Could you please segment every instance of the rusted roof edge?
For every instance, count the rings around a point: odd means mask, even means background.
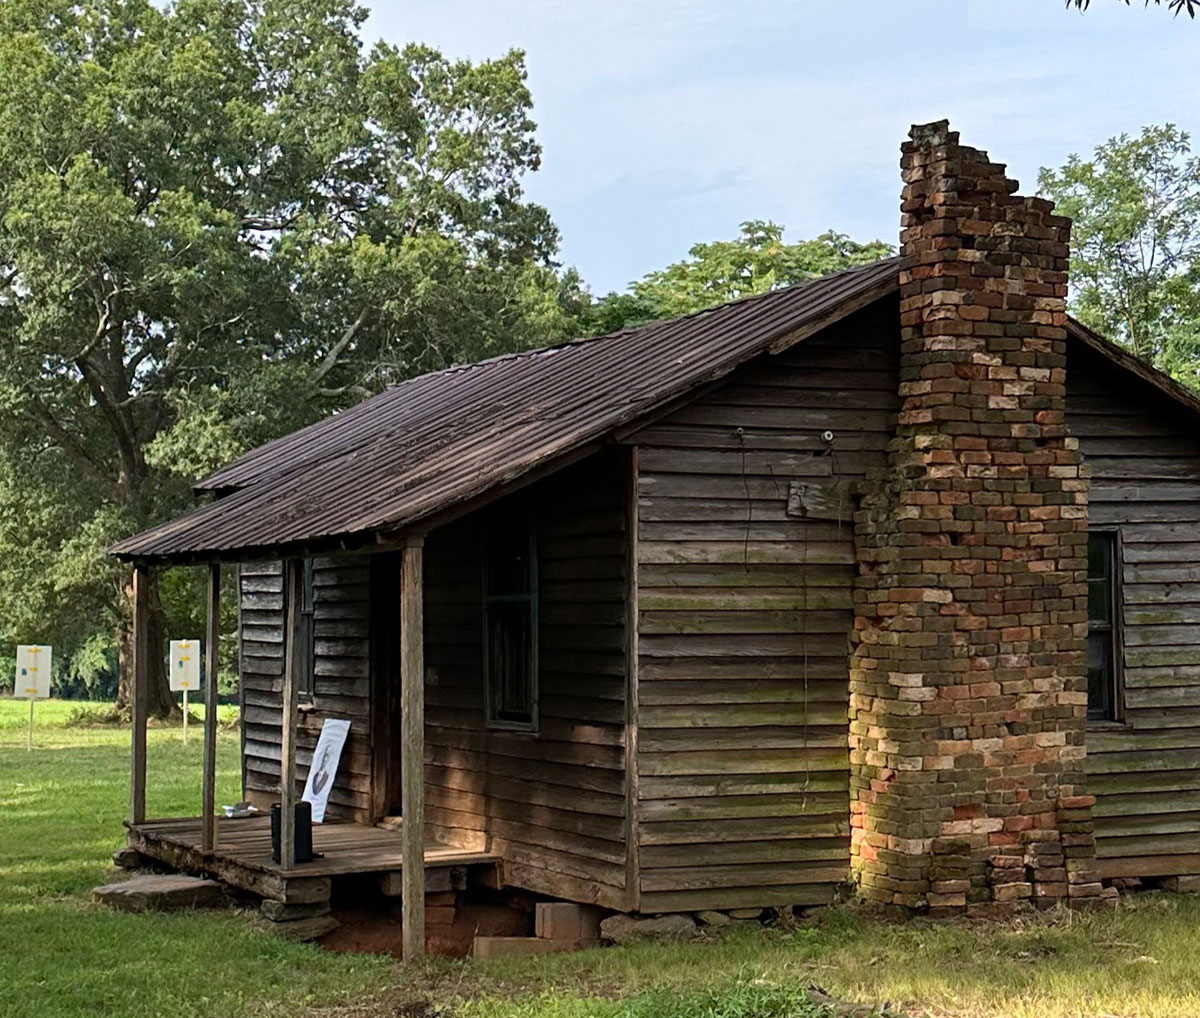
[[[1168,375],[1150,365],[1118,344],[1098,334],[1074,318],[1068,316],[1068,332],[1070,337],[1078,340],[1104,358],[1132,374],[1193,414],[1200,415],[1200,397]]]

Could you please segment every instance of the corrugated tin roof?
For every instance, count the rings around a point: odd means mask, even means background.
[[[118,543],[112,552],[126,558],[193,559],[327,545],[380,533],[398,534],[445,508],[479,497],[544,464],[570,454],[768,350],[783,348],[898,288],[898,260],[893,258],[666,322],[493,359],[414,378],[345,411],[254,450],[204,480],[199,487],[227,493],[196,510]]]

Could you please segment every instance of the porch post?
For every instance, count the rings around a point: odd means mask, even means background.
[[[205,714],[202,792],[202,852],[212,852],[216,849],[215,783],[217,728],[217,687],[219,652],[220,617],[220,563],[210,563],[207,592],[207,620],[204,649],[205,653]]]
[[[297,698],[297,681],[299,677],[301,645],[300,634],[301,611],[303,595],[303,572],[301,560],[289,557],[284,564],[284,614],[285,618],[284,647],[285,663],[282,696],[282,709],[280,806],[281,810],[280,825],[281,867],[291,869],[295,864],[295,801]]]
[[[424,791],[424,679],[423,646],[423,537],[413,537],[406,540],[403,552],[401,584],[401,760],[403,857],[402,888],[403,951],[405,962],[424,958],[425,942]]]
[[[149,669],[150,662],[148,602],[149,568],[143,564],[134,565],[132,580],[132,638],[129,693],[131,712],[131,822],[137,824],[146,820],[146,737]]]

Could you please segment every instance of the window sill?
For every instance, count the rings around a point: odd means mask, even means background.
[[[1133,731],[1133,726],[1129,722],[1120,720],[1088,720],[1086,724],[1086,731],[1091,732],[1120,732]]]
[[[492,731],[511,733],[511,734],[536,736],[540,733],[538,727],[526,724],[489,721],[484,723],[487,730]]]

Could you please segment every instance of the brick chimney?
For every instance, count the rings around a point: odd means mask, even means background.
[[[981,150],[965,147],[945,121],[915,127],[902,147],[901,316],[900,411],[886,470],[874,478],[855,520],[859,571],[852,650],[850,714],[852,857],[862,896],[872,901],[944,914],[981,913],[1101,897],[1094,859],[1091,806],[1084,784],[1087,481],[1078,446],[1065,427],[1065,340],[1069,219],[1054,215],[1051,201],[1015,195],[1017,184]]]

